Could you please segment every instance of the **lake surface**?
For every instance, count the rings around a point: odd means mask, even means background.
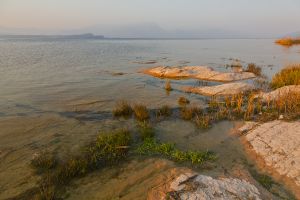
[[[28,165],[33,154],[40,149],[46,148],[61,154],[71,154],[79,150],[82,145],[91,141],[100,130],[108,130],[119,127],[135,128],[133,120],[118,120],[112,119],[111,111],[117,100],[125,99],[131,102],[141,102],[145,104],[152,110],[166,104],[176,109],[178,97],[185,96],[189,98],[192,104],[203,105],[205,98],[201,96],[183,93],[176,89],[184,85],[196,85],[201,83],[195,80],[174,81],[170,82],[175,89],[168,95],[164,89],[165,80],[158,79],[139,73],[142,69],[159,65],[206,65],[220,71],[229,71],[224,65],[233,63],[236,58],[245,66],[249,63],[255,63],[263,68],[263,73],[269,78],[286,65],[292,63],[300,63],[300,46],[287,48],[275,45],[272,39],[217,39],[213,40],[0,40],[0,171],[0,199],[11,197],[23,192],[34,186],[38,179]],[[170,120],[158,123],[155,127],[161,140],[175,142],[181,148],[185,149],[204,150],[208,149],[213,150],[221,155],[215,170],[203,173],[218,175],[235,167],[236,164],[241,165],[246,160],[238,139],[229,133],[237,124],[232,122],[222,122],[215,125],[210,131],[199,131],[191,123],[180,120]],[[134,172],[135,167],[140,166],[140,171],[148,161],[136,161],[132,168],[127,166],[127,175]],[[81,199],[82,188],[74,186],[70,199]],[[95,189],[90,189],[90,199],[98,198],[104,194]],[[93,181],[95,187],[101,185],[93,176],[81,181]],[[99,177],[111,180],[110,175],[104,176],[100,172]],[[120,189],[131,197],[135,197],[131,192]],[[113,186],[105,184],[106,192]],[[137,189],[139,195],[146,192]],[[106,194],[116,195],[111,190]],[[124,188],[129,188],[124,182]],[[92,190],[98,195],[93,195]],[[109,199],[114,196],[104,197]]]

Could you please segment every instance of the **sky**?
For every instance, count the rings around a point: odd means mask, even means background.
[[[21,33],[76,33],[88,31],[98,34],[119,35],[133,34],[135,32],[142,35],[148,32],[152,34],[169,34],[178,33],[190,35],[217,32],[221,34],[229,33],[231,34],[235,33],[253,35],[280,35],[300,31],[300,0],[0,0],[0,33],[6,31]]]

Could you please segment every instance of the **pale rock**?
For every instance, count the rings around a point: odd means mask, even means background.
[[[210,81],[227,82],[249,79],[257,77],[253,73],[249,72],[222,72],[216,71],[209,67],[205,66],[193,66],[177,67],[173,67],[159,66],[157,67],[156,67],[144,70],[142,72],[149,75],[161,78],[172,78],[176,79],[187,78],[191,78]]]

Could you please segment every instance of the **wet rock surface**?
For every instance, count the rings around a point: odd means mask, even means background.
[[[291,93],[300,93],[300,85],[288,85],[290,86],[285,86],[277,89],[273,91],[266,93],[262,93],[257,96],[261,98],[265,101],[276,100],[283,96],[287,95]]]
[[[169,183],[167,188],[165,185],[150,192],[148,198],[150,200],[176,199],[187,200],[217,200],[250,199],[257,200],[261,199],[260,193],[256,187],[248,182],[244,180],[237,179],[231,178],[221,178],[215,179],[211,177],[188,172],[190,173],[184,173],[180,175]]]
[[[207,96],[222,96],[233,95],[248,91],[254,89],[254,86],[250,84],[242,82],[237,82],[235,83],[228,83],[215,86],[195,87],[186,87],[182,88],[183,91],[191,93],[194,93]]]
[[[148,69],[147,69],[141,72],[155,77],[164,78],[175,78],[173,79],[190,78],[210,81],[225,82],[229,82],[248,79],[249,79],[257,77],[252,73],[248,72],[222,72],[216,71],[209,67],[205,66],[195,66],[175,67],[170,67],[160,66]]]
[[[287,183],[294,192],[297,198],[300,198],[300,121],[290,122],[277,120],[259,125],[249,131],[245,137],[246,140],[249,145],[249,150],[263,160],[263,166],[269,173],[277,175]]]

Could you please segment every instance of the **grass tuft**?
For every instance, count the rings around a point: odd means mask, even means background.
[[[299,85],[300,83],[300,64],[293,64],[295,65],[290,65],[283,69],[272,78],[271,85],[272,88],[275,89],[285,86],[290,85]]]
[[[161,155],[178,162],[191,162],[192,164],[196,164],[200,165],[207,161],[212,161],[216,159],[216,155],[213,153],[208,151],[204,152],[198,151],[181,151],[175,147],[175,145],[171,143],[161,143],[159,142],[153,138],[147,138],[137,149],[137,153],[141,154],[142,155]]]
[[[190,101],[186,98],[182,96],[178,99],[178,104],[182,106],[184,106],[190,103]]]
[[[182,107],[180,111],[181,118],[185,120],[189,120],[193,119],[196,115],[203,113],[202,112],[201,108],[197,107],[193,107],[195,106],[191,107]]]
[[[135,117],[138,121],[145,121],[149,119],[150,117],[149,111],[148,110],[146,106],[142,104],[138,104],[134,105],[133,109]]]
[[[52,154],[46,151],[42,151],[34,155],[33,159],[31,161],[31,166],[33,166],[37,171],[42,172],[53,169],[56,165],[57,164],[57,160],[55,156]]]
[[[261,73],[262,71],[261,67],[260,67],[253,63],[249,63],[245,71],[247,72],[251,72],[257,76],[261,76],[263,74]]]
[[[131,117],[133,111],[130,105],[127,101],[123,100],[116,102],[116,106],[114,110],[113,111],[113,116],[116,117],[123,117],[127,118]]]
[[[168,117],[172,115],[172,111],[170,107],[166,105],[165,105],[158,109],[157,113],[156,111],[156,116],[159,117]]]

